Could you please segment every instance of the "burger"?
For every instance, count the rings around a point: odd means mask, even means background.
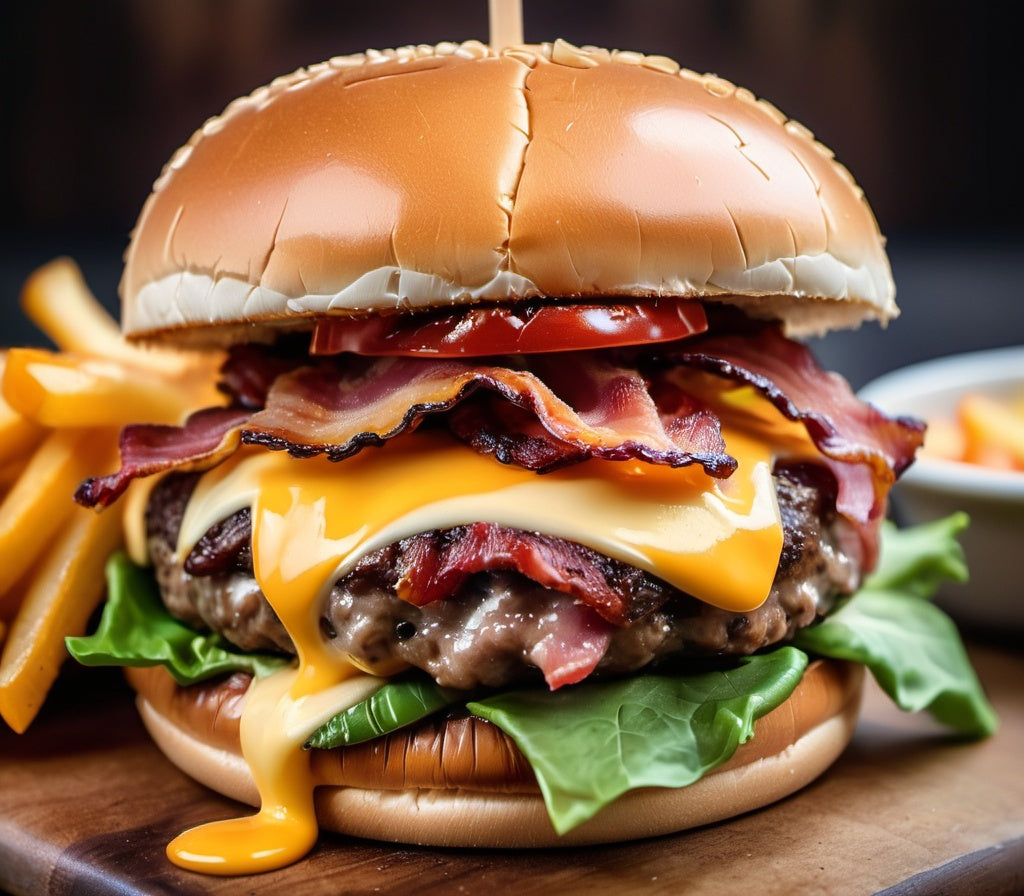
[[[122,430],[120,466],[83,482],[76,500],[99,510],[125,497],[129,554],[110,561],[108,598],[96,632],[67,642],[80,662],[124,665],[155,744],[190,776],[260,811],[185,832],[167,848],[176,864],[220,874],[264,870],[301,858],[324,828],[370,838],[449,846],[534,847],[642,838],[717,821],[780,799],[814,779],[840,755],[854,730],[865,664],[903,707],[929,709],[959,732],[983,735],[995,724],[953,628],[914,582],[956,550],[949,523],[878,554],[888,492],[923,440],[920,422],[889,418],[856,398],[840,375],[823,371],[799,337],[897,314],[883,238],[859,187],[810,132],[746,90],[662,58],[557,43],[495,50],[471,41],[337,58],[278,79],[208,120],[162,171],[134,229],[121,285],[124,335],[166,348],[215,347],[225,352],[217,384],[225,399],[174,426],[138,422]]]

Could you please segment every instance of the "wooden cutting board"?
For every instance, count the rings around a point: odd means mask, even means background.
[[[925,718],[901,716],[871,684],[855,739],[840,761],[814,785],[774,806],[731,821],[682,834],[609,847],[521,852],[411,848],[325,836],[305,862],[260,877],[212,878],[181,871],[164,859],[163,845],[184,827],[238,812],[236,806],[186,779],[153,748],[135,716],[130,694],[115,671],[69,669],[61,679],[54,699],[26,736],[0,732],[0,887],[10,893],[61,896],[212,893],[377,894],[485,892],[488,887],[519,894],[586,893],[592,896],[635,892],[705,894],[845,893],[970,894],[1024,893],[1024,654],[990,646],[973,648],[972,655],[1003,722],[998,735],[981,743],[951,741]]]

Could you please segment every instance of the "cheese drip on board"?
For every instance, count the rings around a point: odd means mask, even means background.
[[[311,677],[316,678],[323,671],[336,677],[349,676],[320,692],[304,692],[303,669],[288,668],[262,679],[255,679],[247,692],[240,728],[243,755],[253,775],[262,804],[256,815],[208,823],[183,832],[167,846],[167,856],[173,863],[187,869],[211,875],[236,875],[271,871],[302,859],[314,845],[319,832],[313,801],[314,783],[310,766],[310,754],[302,748],[309,735],[337,713],[368,698],[386,680],[357,672],[355,668],[336,661],[331,670],[317,670]]]
[[[246,506],[251,509],[253,566],[256,580],[296,646],[298,665],[254,682],[246,698],[241,721],[242,750],[257,785],[262,807],[256,815],[212,823],[186,831],[168,845],[167,856],[179,866],[211,874],[241,874],[272,870],[302,858],[314,845],[318,832],[313,799],[315,784],[303,743],[323,722],[373,693],[385,679],[362,673],[347,655],[331,648],[319,630],[320,608],[334,584],[370,552],[413,534],[477,522],[489,522],[570,539],[646,570],[711,604],[740,612],[758,607],[770,592],[782,546],[782,530],[771,474],[771,449],[739,432],[727,433],[729,447],[740,463],[737,472],[725,482],[708,477],[699,467],[673,468],[644,463],[593,460],[542,476],[498,463],[443,434],[417,431],[376,451],[365,451],[339,465],[320,458],[297,460],[280,451],[244,450],[205,475],[195,489],[182,522],[177,551],[183,558],[210,527]]]
[[[254,574],[262,590],[296,645],[298,665],[253,682],[247,693],[240,726],[242,752],[255,781],[262,806],[255,815],[201,825],[178,836],[166,847],[169,859],[181,867],[210,874],[232,875],[264,872],[288,865],[306,856],[319,834],[313,799],[314,787],[309,755],[302,748],[309,735],[338,712],[364,700],[385,683],[382,678],[361,673],[345,655],[327,651],[318,629],[317,600],[337,563],[339,547],[324,524],[326,515],[323,498],[317,500],[306,488],[260,488],[252,505]]]

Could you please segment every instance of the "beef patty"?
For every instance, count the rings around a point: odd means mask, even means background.
[[[558,638],[575,598],[505,568],[477,571],[460,579],[454,594],[418,606],[398,596],[403,566],[466,537],[466,526],[411,537],[370,554],[348,575],[336,582],[322,608],[320,626],[325,639],[369,669],[386,675],[407,664],[423,669],[444,686],[468,689],[478,686],[499,686],[538,674],[530,655],[545,638]],[[565,544],[576,565],[588,565],[621,600],[623,610],[614,615],[610,643],[595,672],[622,673],[674,657],[747,654],[787,638],[829,610],[838,596],[854,591],[861,577],[857,562],[842,549],[841,526],[834,513],[829,483],[810,467],[777,468],[775,476],[785,540],[773,587],[767,600],[757,610],[735,614],[706,604],[647,573],[577,545]],[[245,509],[211,529],[183,561],[175,560],[174,549],[184,509],[198,477],[192,473],[167,476],[154,490],[146,517],[149,547],[163,599],[173,616],[197,628],[215,630],[243,650],[295,653],[291,640],[253,578],[250,513]],[[525,538],[544,538],[530,533],[514,533]]]

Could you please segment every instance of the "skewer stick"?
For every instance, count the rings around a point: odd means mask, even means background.
[[[499,50],[505,47],[521,45],[523,41],[522,8],[521,0],[488,0],[490,31],[489,42],[492,49]]]

